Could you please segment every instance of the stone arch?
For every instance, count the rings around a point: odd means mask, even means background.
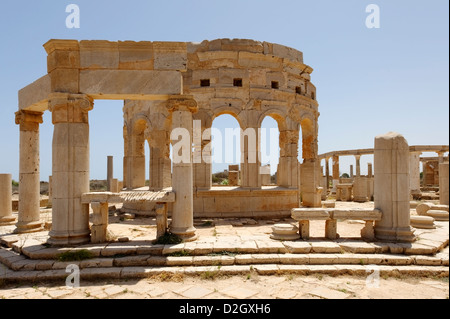
[[[241,110],[235,107],[219,107],[214,110],[211,123],[218,117],[225,114],[233,116],[238,122],[240,126],[243,130],[246,126],[246,121],[243,120],[240,114]]]

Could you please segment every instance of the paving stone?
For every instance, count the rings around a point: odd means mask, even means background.
[[[248,299],[256,295],[258,292],[256,291],[241,287],[232,287],[225,290],[219,290],[219,292],[236,299]]]
[[[10,266],[11,269],[15,271],[24,270],[32,271],[35,270],[36,264],[37,262],[33,260],[25,259],[23,259],[12,263]]]
[[[299,254],[301,255],[295,254],[282,254],[278,255],[280,263],[283,264],[301,265],[305,264],[309,264],[309,255],[307,254]]]
[[[104,248],[101,252],[101,256],[108,257],[110,257],[118,255],[133,255],[137,253],[137,247],[133,245],[127,245],[127,243],[113,243]]]
[[[230,242],[226,241],[220,241],[213,243],[213,252],[216,253],[225,252],[223,251],[233,252],[237,251],[237,248],[242,244],[241,242],[231,241]]]
[[[258,252],[258,248],[255,241],[246,241],[248,242],[244,242],[237,247],[237,251],[241,253],[256,253]]]
[[[147,260],[147,265],[150,266],[165,266],[167,263],[167,257],[165,256],[150,256]]]
[[[213,290],[208,289],[201,286],[192,286],[190,287],[189,287],[183,291],[177,293],[179,294],[186,298],[191,299],[200,299],[205,297],[214,292]]]
[[[36,260],[35,270],[49,270],[53,268],[53,264],[56,262],[53,260]]]
[[[137,254],[140,255],[161,255],[163,251],[165,245],[145,245],[141,246],[138,246],[137,249]]]
[[[307,293],[325,299],[345,299],[350,296],[349,295],[345,293],[332,289],[330,289],[326,287],[318,287],[314,289]]]
[[[165,245],[162,252],[163,255],[167,255],[184,251],[185,244],[183,243],[179,244],[173,245]]]
[[[437,250],[438,247],[434,246],[429,246],[421,244],[411,243],[413,244],[398,244],[402,246],[403,246],[405,250],[404,253],[408,255],[432,255],[436,254]]]
[[[39,281],[43,282],[52,281],[57,281],[65,283],[65,281],[69,273],[66,272],[65,269],[57,269],[59,270],[54,270],[36,271],[36,280]]]
[[[312,249],[311,245],[307,242],[298,242],[292,241],[294,242],[285,242],[283,243],[289,253],[302,254],[306,254],[310,253]]]
[[[114,258],[114,259],[113,263],[114,267],[119,267],[138,266],[144,266],[148,265],[147,259],[148,261],[149,256],[143,255],[139,255],[137,256],[130,256],[118,258]]]
[[[68,289],[59,288],[55,289],[50,289],[46,291],[46,294],[50,296],[53,299],[58,299],[64,296],[70,295],[73,294],[74,290]]]
[[[83,280],[101,279],[105,278],[108,279],[119,278],[122,270],[122,268],[111,267],[109,268],[91,268],[81,269],[80,274],[80,278]]]
[[[199,241],[195,247],[195,249],[193,253],[195,255],[204,255],[209,254],[213,252],[213,243],[208,243],[204,242],[200,243]]]
[[[168,293],[168,291],[159,287],[154,287],[146,293],[152,298],[157,298],[162,296],[167,293]]]
[[[285,246],[283,243],[276,241],[255,241],[259,253],[274,253],[276,254],[281,253],[285,253],[287,250]]]
[[[368,243],[362,242],[342,242],[338,245],[345,251],[355,253],[370,253],[372,254],[376,252],[376,247]]]
[[[338,263],[339,258],[338,255],[334,254],[326,253],[327,254],[322,254],[316,253],[318,254],[309,254],[309,264],[312,265],[330,264],[334,264]]]
[[[191,266],[193,263],[193,257],[186,256],[180,257],[173,257],[169,256],[166,260],[166,265],[169,266]]]
[[[341,247],[336,243],[322,241],[320,242],[313,242],[315,241],[311,242],[310,243],[312,247],[311,253],[340,253],[341,251]]]
[[[125,293],[123,292],[127,289],[121,286],[111,286],[113,287],[109,287],[105,289],[104,290],[104,291],[109,297],[120,294]]]
[[[263,265],[258,265],[260,264],[252,266],[254,270],[256,270],[259,275],[273,275],[278,273],[279,272],[279,268],[278,265],[273,264]]]
[[[280,259],[278,254],[253,254],[252,253],[251,258],[255,264],[276,264],[280,263]]]
[[[0,237],[0,244],[3,245],[7,246],[7,247],[11,248],[13,244],[19,241],[19,236],[15,235],[8,235]]]
[[[438,266],[442,265],[442,260],[439,258],[428,256],[414,256],[413,258],[416,265],[436,266]]]
[[[81,261],[80,264],[80,268],[98,268],[109,267],[113,267],[113,263],[114,259],[112,258],[94,258],[96,259],[92,259]]]
[[[298,293],[299,292],[289,289],[283,289],[273,295],[276,299],[292,299],[296,297]]]

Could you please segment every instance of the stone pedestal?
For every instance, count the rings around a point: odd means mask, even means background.
[[[410,225],[410,195],[409,186],[410,178],[409,174],[410,170],[409,166],[410,162],[409,149],[408,143],[404,137],[397,133],[390,132],[384,135],[376,136],[375,141],[374,155],[375,179],[374,183],[375,209],[382,210],[382,216],[381,220],[375,223],[375,235],[378,240],[398,242],[413,242],[415,239],[414,232]]]
[[[15,218],[12,214],[12,174],[0,174],[0,226],[11,225],[15,223]]]
[[[443,205],[449,205],[449,164],[448,162],[446,163],[440,163],[439,166],[439,184],[440,204]]]
[[[91,205],[93,212],[93,218],[92,220],[93,224],[91,230],[92,231],[91,238],[91,243],[101,243],[106,242],[107,238],[108,214],[108,203],[104,202],[103,203],[99,202],[92,202]]]
[[[156,217],[157,228],[157,232],[156,239],[158,239],[162,236],[165,235],[168,229],[168,210],[167,203],[158,203],[155,207]]]
[[[300,165],[301,173],[300,172],[301,181],[302,206],[307,207],[321,207],[321,196],[323,189],[320,185],[320,176],[321,176],[319,163],[315,160],[305,160],[303,164]]]
[[[239,184],[239,165],[229,165],[228,179],[229,185],[230,186],[238,186]]]
[[[173,205],[172,220],[170,227],[170,232],[177,235],[185,241],[194,241],[197,237],[196,230],[193,224],[193,178],[192,155],[192,147],[186,147],[181,151],[189,153],[185,154],[181,154],[181,158],[187,158],[186,162],[173,162],[172,188],[176,195],[175,201]],[[168,108],[172,115],[172,131],[176,129],[184,129],[188,135],[183,138],[189,138],[188,145],[192,145],[193,123],[192,113],[196,112],[198,108],[196,101],[191,96],[175,96],[168,101]],[[171,141],[174,144],[181,141]]]
[[[365,177],[357,176],[354,178],[353,187],[353,201],[358,202],[367,202],[368,200],[368,179]]]
[[[336,198],[337,201],[351,201],[352,199],[352,193],[353,185],[348,183],[344,183],[346,184],[339,184],[337,185]]]
[[[49,108],[52,113],[52,121],[54,125],[53,146],[53,174],[53,190],[52,229],[49,234],[49,243],[53,245],[73,245],[86,243],[90,241],[89,217],[89,205],[81,204],[81,194],[89,192],[89,128],[88,113],[93,107],[93,100],[85,95],[75,94],[55,93],[50,96]]]
[[[20,150],[19,173],[19,210],[17,226],[15,232],[20,233],[25,233],[43,231],[43,224],[40,220],[40,184],[39,161],[39,125],[43,122],[42,113],[37,112],[20,111],[16,113],[16,124],[20,125]]]
[[[296,240],[300,238],[300,234],[298,233],[299,229],[295,226],[290,224],[275,224],[272,228],[272,233],[270,237],[271,239],[285,241],[291,241]]]

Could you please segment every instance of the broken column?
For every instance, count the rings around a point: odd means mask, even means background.
[[[375,235],[378,240],[388,241],[413,242],[415,239],[414,232],[410,225],[409,165],[410,163],[408,142],[401,134],[391,132],[384,135],[376,136],[375,141],[374,155],[375,177],[374,193],[375,199],[375,209],[379,209],[382,213],[382,219],[375,223]]]
[[[172,135],[177,128],[181,134],[188,135],[181,137],[181,141],[176,142],[172,141],[174,148],[177,143],[184,143],[182,139],[187,137],[186,146],[181,149],[182,153],[181,156],[182,160],[173,161],[172,188],[176,195],[176,199],[173,205],[172,214],[172,221],[170,227],[170,232],[177,235],[185,241],[194,241],[197,237],[195,228],[193,225],[193,178],[192,155],[192,145],[193,123],[192,114],[198,110],[197,102],[190,96],[185,96],[181,95],[171,97],[168,101],[168,109],[172,114]]]
[[[339,164],[339,156],[335,155],[333,155],[332,160],[332,173],[333,185],[332,192],[335,193],[336,193],[336,187],[339,183],[339,169],[340,171]]]
[[[421,152],[410,152],[410,187],[411,195],[413,195],[413,198],[416,199],[420,198],[421,193],[420,186],[420,158]]]
[[[361,175],[360,166],[360,161],[361,155],[355,155],[356,163],[356,177],[359,177]]]
[[[113,156],[108,156],[107,159],[107,191],[111,191],[111,181],[113,178]]]
[[[0,174],[0,226],[11,225],[15,223],[15,218],[12,214],[12,174]]]
[[[55,245],[74,245],[90,242],[89,215],[89,206],[81,203],[81,195],[89,192],[89,129],[88,112],[93,109],[93,100],[86,95],[78,94],[55,93],[50,96],[49,109],[52,113],[52,121],[54,125],[53,144],[53,159],[52,164],[53,190],[52,228],[49,234],[49,243]]]
[[[443,205],[449,205],[449,163],[447,162],[445,163],[440,163],[439,166],[439,184],[440,204]]]
[[[17,227],[15,233],[24,233],[35,232],[43,230],[43,224],[40,220],[40,184],[39,161],[39,126],[43,121],[41,112],[20,111],[16,113],[16,124],[20,125],[20,134],[19,193],[19,209]]]

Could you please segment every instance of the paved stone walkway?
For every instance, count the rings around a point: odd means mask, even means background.
[[[217,278],[210,274],[197,277],[185,277],[178,275],[165,275],[143,280],[82,282],[80,288],[68,288],[65,283],[48,285],[30,286],[25,285],[15,286],[10,285],[0,288],[0,299],[181,299],[324,299],[449,299],[449,289],[448,278],[425,278],[417,279],[409,277],[401,278],[379,278],[379,283],[373,278],[349,276],[330,277],[325,275],[303,276],[292,275],[282,276],[261,276],[254,272],[250,272],[246,275],[221,277]]]

